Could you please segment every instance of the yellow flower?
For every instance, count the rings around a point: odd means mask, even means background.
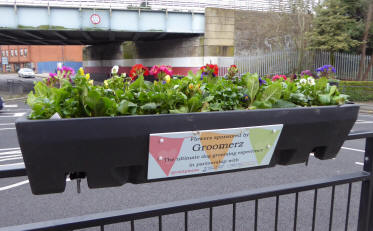
[[[165,78],[166,83],[169,83],[171,79],[169,75],[166,75]]]
[[[93,85],[94,81],[92,80],[90,80],[87,82],[91,85]]]
[[[200,88],[200,84],[197,84],[196,88]]]
[[[154,85],[157,85],[159,83],[156,81],[154,81]]]
[[[106,80],[104,80],[104,86],[107,87],[108,87],[108,81]]]
[[[189,87],[190,90],[192,90],[194,86],[191,82],[188,87]]]
[[[86,80],[89,80],[90,78],[90,74],[88,72],[85,76]]]
[[[81,66],[78,71],[79,76],[80,75],[84,75],[84,70]]]

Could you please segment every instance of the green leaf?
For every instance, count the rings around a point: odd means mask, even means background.
[[[271,102],[267,101],[262,101],[256,100],[253,104],[252,106],[256,108],[254,109],[267,109],[272,108],[272,106]]]
[[[117,109],[118,111],[119,112],[124,115],[127,114],[132,114],[133,108],[136,109],[137,106],[138,105],[126,100],[122,100],[119,104]]]
[[[259,88],[259,78],[257,74],[253,74],[248,73],[244,74],[242,78],[243,80],[246,85],[248,91],[248,95],[250,99],[250,105],[255,99],[255,97],[258,92]]]
[[[318,98],[319,102],[323,105],[327,105],[330,104],[331,100],[331,96],[328,94],[320,94],[319,96],[318,94]]]
[[[202,103],[200,99],[200,96],[193,96],[193,97],[189,99],[187,103],[188,107],[188,112],[195,112],[200,111],[201,106],[202,108]]]
[[[153,110],[157,109],[158,105],[156,103],[152,102],[151,103],[147,103],[141,106],[141,109],[146,110]]]
[[[178,109],[170,110],[170,113],[173,114],[187,113],[188,112],[188,108],[184,106],[179,107]]]
[[[336,93],[337,87],[335,86],[331,86],[330,89],[329,94],[330,96],[334,95],[335,91]]]
[[[281,96],[282,87],[280,83],[273,83],[265,89],[261,97],[261,101],[262,101],[266,102],[271,100],[273,101],[278,100]]]
[[[297,105],[291,102],[284,100],[280,99],[276,101],[277,102],[273,104],[273,108],[288,108],[297,107]]]

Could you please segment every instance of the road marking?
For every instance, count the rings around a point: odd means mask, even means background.
[[[0,126],[12,126],[13,125],[14,127],[15,123],[0,123]]]
[[[14,98],[6,99],[5,102],[11,101],[14,100],[19,100],[28,98],[26,97],[21,97],[19,98]]]
[[[26,181],[22,181],[17,183],[2,187],[0,187],[0,191],[2,191],[17,187],[25,184],[29,183],[29,180],[24,180]]]
[[[25,180],[17,183],[2,187],[0,187],[0,191],[4,191],[10,189],[26,184],[30,183],[29,182],[29,180]],[[70,182],[71,181],[68,177],[66,180],[66,182]]]
[[[16,108],[19,106],[16,104],[4,104],[4,108]]]
[[[344,149],[353,151],[365,153],[365,151],[363,150],[351,148],[346,147],[342,147],[342,149]]]
[[[24,162],[19,162],[17,163],[6,164],[0,165],[0,167],[2,167],[12,166],[19,165],[24,166]]]
[[[362,166],[364,166],[364,163],[359,162],[355,162],[355,164]]]
[[[7,130],[15,130],[17,128],[1,128],[0,131]]]
[[[6,148],[0,149],[0,151],[5,151],[12,150],[16,150],[19,149],[17,150],[21,149],[18,147],[16,148]]]
[[[26,112],[23,112],[19,113],[14,113],[14,117],[20,117],[26,114]]]
[[[12,158],[0,159],[0,162],[9,161],[9,160],[13,160],[24,159],[21,157],[10,157]]]
[[[0,160],[5,158],[14,157],[18,157],[22,155],[20,154],[13,154],[15,155],[10,155],[0,156]]]
[[[17,151],[12,151],[2,152],[1,151],[0,156],[14,154],[21,154],[21,151],[19,150],[15,150]]]
[[[355,124],[369,124],[373,123],[373,121],[357,121],[359,122],[355,122]]]

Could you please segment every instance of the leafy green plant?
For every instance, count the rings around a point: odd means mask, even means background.
[[[338,105],[345,103],[347,95],[341,94],[336,86],[330,86],[326,78],[317,79],[307,76],[294,80],[284,78],[262,79],[256,74],[245,73],[241,78],[228,79],[211,74],[206,75],[206,68],[201,70],[196,73],[190,72],[184,78],[168,78],[162,81],[149,82],[144,80],[143,74],[139,72],[135,77],[128,77],[124,74],[118,75],[118,67],[113,67],[112,77],[104,81],[104,85],[95,85],[88,74],[85,74],[83,69],[79,70],[71,82],[69,78],[58,77],[53,83],[59,84],[48,84],[48,80],[36,84],[34,91],[29,94],[27,102],[32,109],[30,119],[48,119],[56,113],[63,118],[106,116],[154,114],[181,113],[236,110],[278,108],[284,108],[301,106]]]

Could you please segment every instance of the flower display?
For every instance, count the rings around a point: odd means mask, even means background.
[[[233,79],[234,76],[238,73],[238,69],[236,65],[232,65],[228,68],[228,71],[227,75],[228,79]]]
[[[307,76],[313,77],[313,73],[309,70],[305,70],[301,72],[301,75],[302,77]]]
[[[206,65],[201,67],[200,70],[202,70],[201,79],[203,79],[203,77],[207,76],[211,78],[212,77],[216,77],[218,74],[218,69],[219,71],[218,65],[214,64],[206,64]]]
[[[329,64],[327,65],[325,65],[316,69],[316,70],[318,77],[335,78],[336,69],[331,65]]]
[[[287,77],[284,75],[276,75],[272,77],[272,81],[281,80],[287,80]]]
[[[149,71],[147,67],[146,67],[141,64],[136,64],[131,68],[130,75],[130,76],[132,80],[133,81],[140,76],[147,76],[149,75]]]
[[[113,66],[111,70],[111,74],[113,74],[113,75],[118,73],[119,69],[119,67],[120,66],[117,65]]]
[[[68,81],[73,72],[71,68],[61,67],[57,73],[51,73],[49,78],[43,82],[38,82],[35,86],[35,91],[29,94],[27,102],[32,110],[30,119],[47,119],[57,112],[63,118],[103,116],[132,115],[199,112],[258,109],[289,107],[328,105],[343,105],[349,96],[340,93],[336,86],[330,86],[326,77],[316,78],[307,75],[294,79],[287,78],[283,75],[276,75],[271,78],[267,77],[261,77],[257,74],[246,73],[234,80],[216,77],[218,65],[207,65],[203,67],[196,73],[189,72],[187,77],[171,79],[171,68],[167,66],[153,66],[150,72],[159,78],[152,84],[142,77],[148,74],[148,69],[139,63],[132,68],[130,76],[114,74],[102,84],[96,84],[83,69],[79,69],[74,78],[74,83]],[[115,73],[117,68],[113,68]],[[201,75],[205,77],[201,80]]]
[[[60,85],[61,80],[64,79],[68,80],[71,84],[73,82],[71,77],[75,75],[75,72],[73,68],[65,66],[62,67],[58,67],[57,69],[57,73],[49,73],[49,77],[46,80],[46,84],[51,87],[55,86],[56,85]],[[80,68],[78,72],[78,74],[83,73],[84,75],[84,71],[83,68]]]
[[[172,75],[173,74],[171,66],[159,65],[155,65],[150,69],[149,74],[155,76],[158,80],[163,81],[163,80],[169,83]]]

